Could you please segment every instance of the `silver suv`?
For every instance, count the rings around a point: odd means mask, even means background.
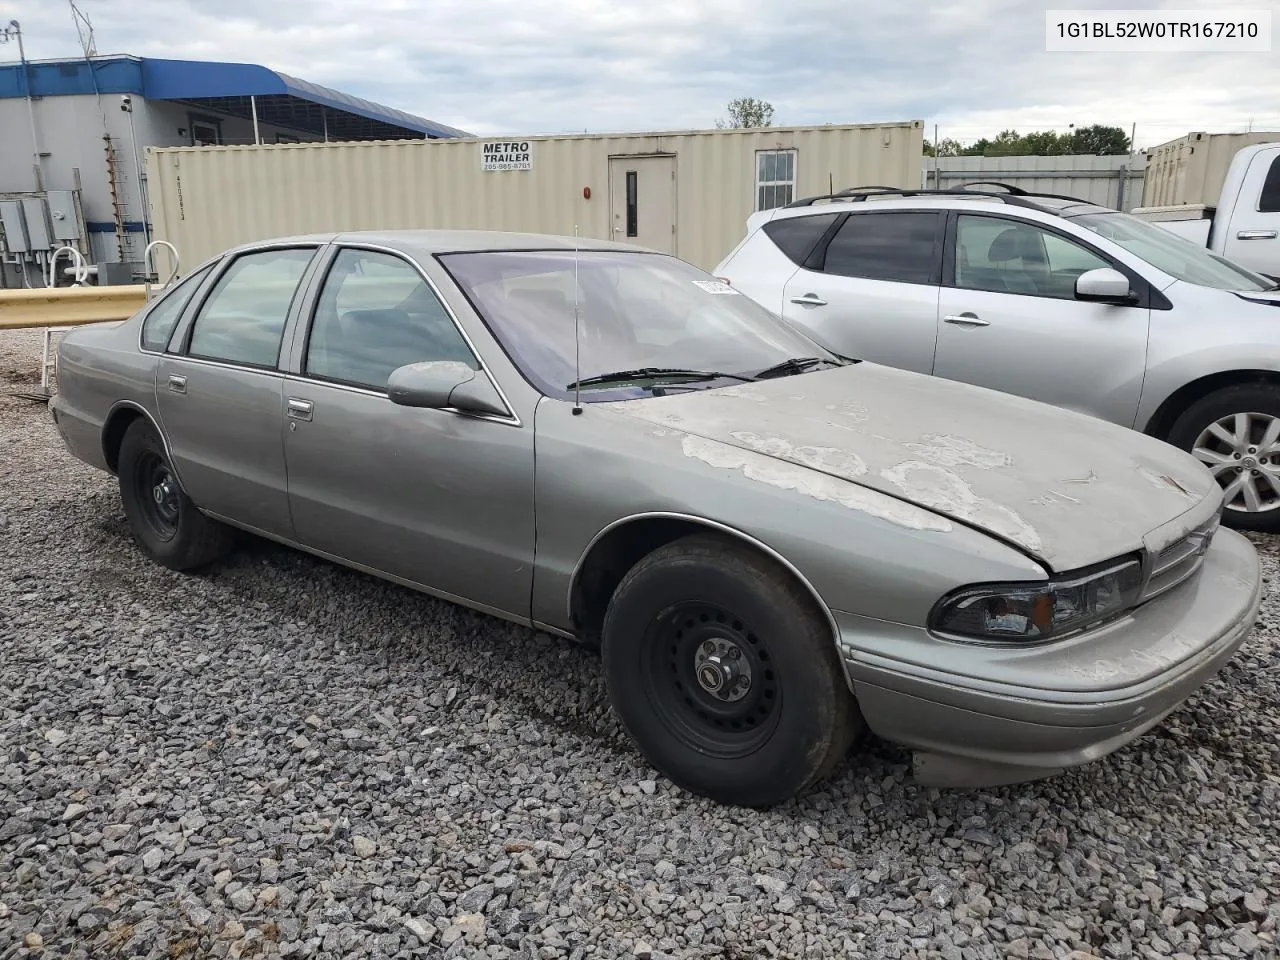
[[[1239,528],[1280,531],[1280,285],[1135,217],[1069,197],[1030,193],[999,183],[994,190],[908,191],[885,188],[857,188],[755,213],[747,221],[747,236],[714,271],[739,290],[842,354],[1041,400],[1139,430],[1191,451],[1212,471],[1226,491],[1225,522]]]

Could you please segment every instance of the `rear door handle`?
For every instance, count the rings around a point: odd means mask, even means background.
[[[1244,240],[1267,239],[1275,239],[1279,233],[1275,230],[1242,230],[1237,233],[1237,239]]]
[[[187,381],[186,377],[177,375],[168,375],[168,387],[171,392],[182,394],[186,394],[186,387]]]
[[[990,322],[982,319],[972,312],[967,312],[956,315],[948,315],[943,318],[945,322],[958,325],[969,326],[989,326]]]
[[[312,421],[313,405],[311,401],[297,398],[289,398],[287,402],[288,417],[295,420]]]
[[[790,302],[794,304],[822,306],[829,302],[812,293],[809,293],[802,296],[791,298]]]

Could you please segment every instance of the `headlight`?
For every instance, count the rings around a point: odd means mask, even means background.
[[[928,619],[931,631],[957,638],[982,642],[1037,642],[1061,637],[1107,620],[1135,606],[1141,590],[1141,562],[1136,558],[1126,558],[1032,583],[1002,583],[975,585],[951,593],[936,604]]]

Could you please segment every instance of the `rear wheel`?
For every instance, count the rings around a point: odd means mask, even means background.
[[[1225,491],[1224,523],[1235,528],[1268,532],[1280,532],[1280,388],[1265,384],[1241,384],[1216,391],[1200,399],[1180,415],[1170,431],[1168,439],[1170,443],[1190,452],[1209,468]]]
[[[655,768],[684,788],[724,803],[764,808],[802,792],[842,760],[862,723],[838,658],[829,625],[807,592],[773,562],[733,540],[712,535],[694,535],[664,546],[641,560],[621,581],[605,617],[602,652],[611,700],[628,732]]]
[[[128,427],[122,440],[118,460],[118,473],[122,502],[135,542],[154,561],[171,569],[186,570],[197,568],[222,557],[232,548],[233,534],[229,528],[201,514],[182,489],[156,430],[149,421],[140,417]]]

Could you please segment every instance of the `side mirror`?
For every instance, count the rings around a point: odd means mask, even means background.
[[[452,409],[468,413],[509,416],[510,412],[489,377],[464,363],[454,361],[431,361],[405,365],[394,370],[388,380],[388,392],[391,401],[401,406],[436,409]]]
[[[1080,300],[1121,304],[1129,303],[1134,300],[1129,281],[1125,275],[1112,268],[1100,268],[1085,272],[1077,278],[1075,288],[1076,298]]]

